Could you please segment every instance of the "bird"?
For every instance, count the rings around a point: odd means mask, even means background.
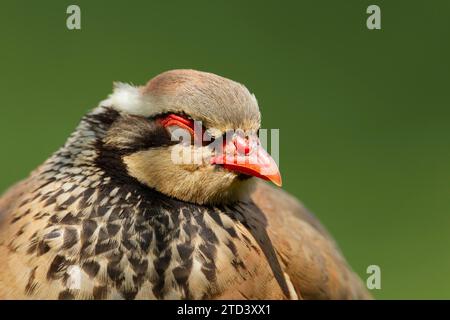
[[[262,116],[256,98],[243,84],[212,73],[187,69],[162,72],[141,87],[116,81],[112,93],[84,116],[65,144],[25,179],[10,188],[0,199],[0,299],[100,299],[233,300],[251,300],[372,299],[365,285],[348,264],[335,241],[314,215],[296,198],[280,188],[282,181],[278,166],[257,138]]]

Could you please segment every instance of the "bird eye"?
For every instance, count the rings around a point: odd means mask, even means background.
[[[196,124],[193,120],[183,116],[175,114],[169,114],[158,119],[162,126],[174,137],[178,140],[180,133],[183,137],[184,135],[177,131],[181,129],[188,132],[190,136],[190,143],[192,144],[195,142],[202,144],[203,139],[202,141],[204,129],[203,127],[200,133],[196,132],[196,127],[195,129]]]
[[[169,131],[170,134],[174,134],[176,129],[182,129],[188,131],[192,138],[191,143],[196,143],[199,145],[206,146],[216,141],[216,139],[221,138],[223,134],[220,130],[214,129],[207,129],[203,126],[201,126],[201,131],[198,131],[198,123],[202,122],[194,122],[194,120],[175,114],[170,114],[157,119],[161,124],[161,125]]]
[[[175,114],[170,114],[160,119],[159,118],[160,123],[166,128],[174,126],[185,129],[187,129],[193,136],[194,132],[194,121]]]

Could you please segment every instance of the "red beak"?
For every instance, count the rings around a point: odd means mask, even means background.
[[[236,136],[224,146],[224,150],[222,155],[214,156],[211,160],[211,164],[218,164],[229,170],[264,179],[272,182],[278,186],[282,186],[282,179],[277,165],[274,160],[261,145],[259,140],[257,137],[245,138],[241,136]]]

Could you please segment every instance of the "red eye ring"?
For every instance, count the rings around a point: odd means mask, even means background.
[[[177,126],[181,128],[187,129],[193,136],[194,134],[194,121],[175,114],[170,114],[159,120],[161,124],[165,127],[173,126]]]

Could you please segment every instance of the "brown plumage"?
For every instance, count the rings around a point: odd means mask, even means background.
[[[65,145],[27,178],[8,191],[0,201],[0,299],[314,299],[361,299],[370,297],[360,281],[347,264],[333,240],[315,218],[295,199],[283,191],[243,174],[212,163],[178,165],[170,161],[170,153],[177,144],[157,119],[168,114],[178,114],[197,120],[221,132],[239,127],[247,130],[259,128],[260,115],[256,100],[244,86],[214,75],[190,70],[176,70],[161,75],[140,89],[118,83],[114,93],[84,118]],[[184,146],[190,151],[206,150],[208,146]]]

